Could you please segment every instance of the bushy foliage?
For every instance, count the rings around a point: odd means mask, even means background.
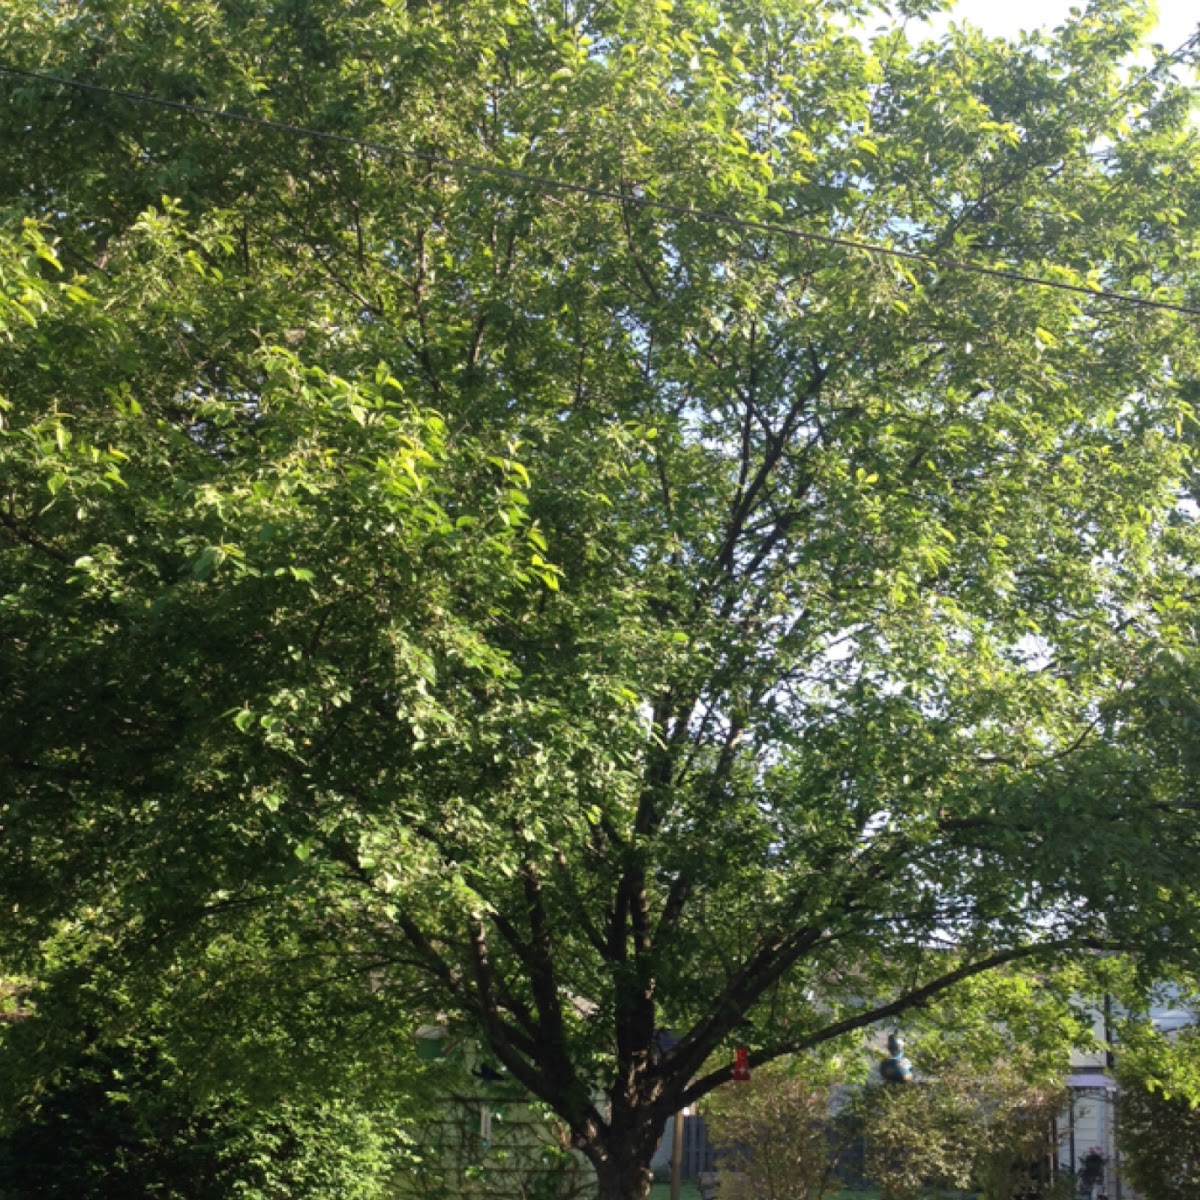
[[[722,1195],[741,1200],[818,1200],[841,1189],[836,1172],[840,1157],[854,1134],[852,1123],[837,1118],[836,1109],[842,1098],[829,1073],[804,1060],[789,1060],[755,1072],[749,1082],[730,1085],[714,1096],[705,1109],[710,1136],[717,1149]]]
[[[1117,1060],[1118,1097],[1116,1130],[1123,1174],[1141,1193],[1156,1200],[1190,1200],[1200,1193],[1200,1034],[1194,1026],[1169,1035],[1159,1033],[1145,1019],[1126,1023]]]
[[[207,1095],[191,1087],[187,1074],[151,1046],[92,1044],[54,1073],[53,1078],[0,1120],[0,1196],[7,1200],[143,1200],[150,1196],[176,1200],[383,1200],[392,1195],[395,1175],[406,1163],[408,1149],[398,1136],[395,1115],[342,1100],[278,1102],[269,1109],[256,1108],[235,1095]]]
[[[876,1085],[865,1090],[856,1103],[867,1148],[867,1173],[892,1200],[907,1200],[920,1196],[929,1186],[978,1190],[986,1200],[1009,1200],[1026,1192],[1055,1149],[1052,1123],[1069,1101],[1064,1086],[1029,1084],[1021,1064],[996,1062],[985,1071],[948,1065],[910,1085]]]
[[[1127,1078],[1120,1094],[1118,1135],[1122,1158],[1121,1168],[1128,1181],[1143,1194],[1156,1200],[1191,1200],[1200,1193],[1200,1109],[1183,1096],[1169,1094]]]

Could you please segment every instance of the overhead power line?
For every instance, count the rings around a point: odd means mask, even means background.
[[[1107,289],[1040,277],[1016,270],[811,231],[782,222],[751,219],[543,175],[481,161],[434,154],[283,121],[91,83],[0,63],[0,73],[125,101],[277,132],[301,139],[355,147],[383,157],[418,162],[436,170],[515,181],[543,191],[572,194],[750,232],[765,233],[805,242],[921,264],[938,270],[968,273],[1021,285],[1061,291],[1143,308],[1200,317],[1200,308]]]

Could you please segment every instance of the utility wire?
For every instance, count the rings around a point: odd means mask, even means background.
[[[445,172],[507,179],[546,191],[584,196],[621,205],[628,205],[746,231],[772,234],[799,241],[917,263],[939,270],[962,272],[1144,308],[1200,317],[1200,308],[1147,298],[1139,295],[1043,278],[1014,270],[949,257],[896,248],[842,236],[814,232],[781,222],[756,220],[518,170],[489,163],[434,154],[283,121],[104,86],[0,63],[0,73],[135,103],[167,109],[191,116],[206,117],[282,133],[298,138],[355,147],[383,157],[418,162]]]

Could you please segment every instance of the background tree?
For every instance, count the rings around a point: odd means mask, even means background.
[[[1079,987],[1088,981],[1078,969],[1049,973],[1008,969],[975,978],[945,994],[906,1022],[918,1071],[917,1083],[904,1086],[865,1080],[876,1059],[871,1047],[859,1045],[844,1053],[779,1062],[755,1074],[750,1084],[723,1089],[706,1106],[713,1138],[719,1146],[722,1190],[754,1197],[813,1198],[841,1188],[852,1142],[859,1142],[867,1178],[893,1197],[920,1196],[932,1187],[977,1191],[987,1200],[1011,1200],[1036,1188],[1050,1194],[1049,1162],[1056,1152],[1054,1123],[1069,1102],[1063,1085],[1073,1048],[1095,1049],[1092,1013]],[[1129,982],[1126,964],[1106,963],[1110,982]]]
[[[837,1172],[840,1159],[855,1132],[850,1122],[838,1120],[837,1079],[829,1064],[816,1065],[803,1059],[775,1063],[755,1073],[749,1082],[719,1091],[705,1107],[706,1126],[717,1151],[721,1194],[736,1200],[819,1200],[842,1189]]]
[[[1126,1076],[1120,1099],[1120,1141],[1122,1174],[1142,1193],[1168,1200],[1178,1200],[1195,1194],[1200,1177],[1197,1165],[1200,1148],[1200,1110],[1184,1096],[1167,1094]]]
[[[1142,1193],[1167,1200],[1178,1200],[1195,1193],[1200,1176],[1200,1031],[1193,1025],[1163,1033],[1143,1015],[1137,1013],[1120,1023],[1115,1075],[1119,1084],[1115,1126],[1122,1176]],[[1173,997],[1175,1005],[1181,1009],[1194,1008],[1194,991]]]
[[[1087,973],[1075,967],[1053,972],[1007,969],[970,980],[909,1019],[917,1082],[906,1086],[872,1083],[853,1100],[859,1131],[864,1140],[866,1173],[890,1196],[916,1196],[929,1186],[977,1191],[987,1200],[1009,1200],[1032,1190],[1053,1195],[1050,1162],[1057,1155],[1055,1120],[1069,1103],[1064,1084],[1073,1049],[1094,1048],[1093,1022],[1086,998]]]
[[[857,1100],[866,1144],[866,1174],[879,1184],[884,1195],[898,1200],[922,1195],[930,1187],[977,1190],[986,1200],[1011,1200],[1050,1183],[1045,1167],[1057,1148],[1054,1137],[1055,1120],[1070,1100],[1062,1083],[1031,1084],[1025,1076],[1026,1062],[996,1061],[984,1072],[957,1065],[943,1065],[936,1074],[909,1088],[875,1084]]]
[[[197,1099],[178,1070],[123,1048],[93,1049],[64,1069],[58,1083],[17,1112],[7,1112],[0,1138],[0,1195],[6,1200],[101,1200],[138,1200],[150,1194],[176,1200],[218,1200],[235,1195],[254,1200],[291,1197],[368,1200],[393,1196],[396,1173],[410,1167],[413,1147],[396,1142],[393,1117],[334,1100],[309,1107],[287,1103],[271,1114],[233,1099]]]
[[[596,1168],[603,1200],[640,1198],[664,1116],[727,1081],[730,1046],[747,1042],[755,1066],[874,1024],[999,964],[1105,944],[1134,946],[1153,975],[1196,946],[1194,776],[1174,748],[1188,713],[1162,686],[1191,670],[1190,382],[1197,375],[1194,319],[1106,300],[1095,287],[1194,304],[1198,183],[1191,92],[1164,69],[1138,74],[1123,66],[1146,22],[1139,6],[1104,0],[1052,35],[1009,46],[965,29],[921,46],[880,11],[838,2],[364,3],[15,3],[4,6],[3,65],[194,106],[169,109],[5,72],[0,137],[23,152],[0,163],[5,308],[0,524],[0,865],[6,961],[72,988],[46,955],[81,946],[94,976],[174,1004],[179,1035],[221,1003],[229,947],[253,930],[239,978],[357,981],[370,1012],[426,1007],[481,1030],[498,1062],[559,1115]],[[931,260],[976,260],[1063,288],[964,271]],[[928,257],[899,260],[822,240],[847,236]],[[881,15],[886,27],[868,42],[850,24]],[[659,1027],[683,1036],[659,1054]]]

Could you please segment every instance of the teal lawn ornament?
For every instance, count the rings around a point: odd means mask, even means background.
[[[904,1041],[894,1031],[888,1038],[889,1056],[883,1060],[880,1066],[880,1074],[885,1082],[893,1084],[911,1083],[914,1077],[913,1064],[904,1054]]]

